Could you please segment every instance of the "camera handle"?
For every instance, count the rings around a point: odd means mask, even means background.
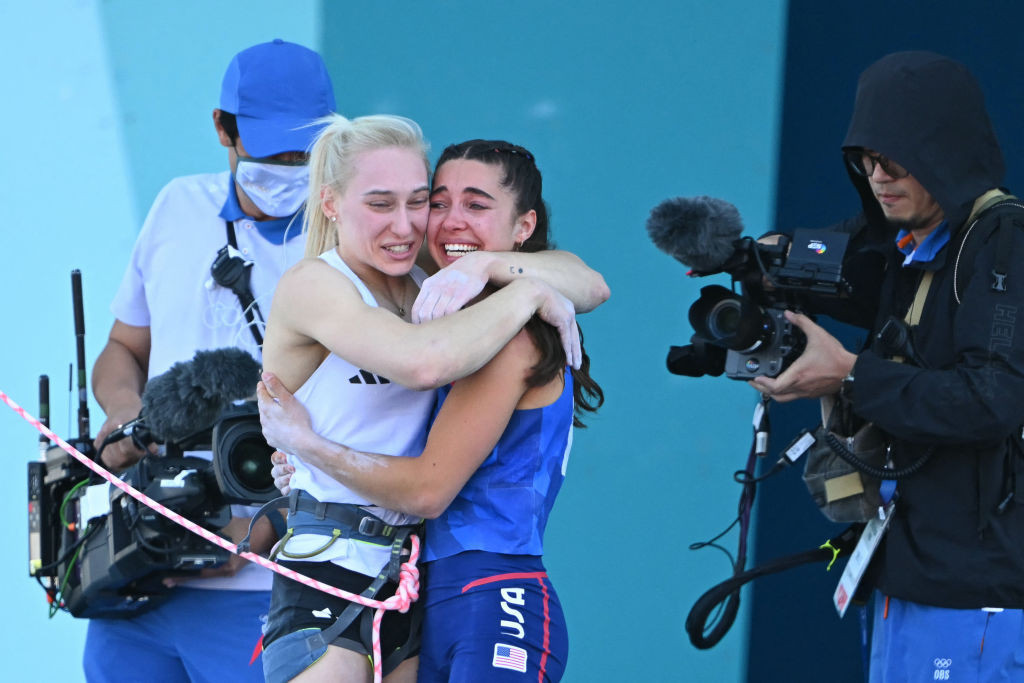
[[[157,442],[141,414],[139,416],[121,425],[107,435],[95,455],[94,460],[99,461],[106,447],[126,438],[130,438],[134,446],[141,451],[148,451],[149,447]]]

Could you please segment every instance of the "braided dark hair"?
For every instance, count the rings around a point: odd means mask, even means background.
[[[522,147],[505,141],[474,139],[446,147],[441,154],[435,167],[434,178],[442,165],[449,161],[461,159],[477,161],[502,168],[501,186],[513,195],[515,203],[515,215],[520,216],[532,210],[536,213],[536,225],[531,235],[518,248],[524,252],[537,252],[555,248],[549,237],[549,212],[542,195],[542,177],[532,153]],[[557,330],[535,315],[525,327],[541,355],[540,361],[533,367],[527,381],[529,387],[542,386],[559,375],[566,366],[566,357]],[[604,397],[601,387],[589,374],[590,360],[582,346],[582,329],[580,333],[582,358],[580,370],[572,370],[574,385],[574,427],[586,427],[580,419],[581,411],[595,412],[603,403]]]

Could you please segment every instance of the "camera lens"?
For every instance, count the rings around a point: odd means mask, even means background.
[[[258,416],[254,405],[238,409],[235,415],[223,418],[213,429],[214,470],[219,488],[228,501],[245,504],[260,504],[279,496],[273,480],[271,456],[274,450],[263,438]]]
[[[273,483],[271,457],[274,449],[267,445],[258,432],[256,435],[250,434],[243,436],[233,444],[233,448],[229,456],[229,467],[243,486],[251,490],[262,491],[273,488]]]
[[[706,317],[707,328],[715,339],[723,339],[736,334],[741,320],[741,305],[736,299],[725,299],[714,305],[708,313]]]
[[[717,285],[712,285],[702,288],[700,297],[694,302],[689,311],[689,319],[697,335],[704,340],[731,350],[742,351],[752,350],[771,340],[774,328],[766,314],[756,302]]]

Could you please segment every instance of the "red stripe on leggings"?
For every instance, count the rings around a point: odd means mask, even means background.
[[[548,589],[544,580],[547,576],[546,572],[520,572],[495,575],[475,580],[465,585],[461,592],[464,593],[475,587],[501,581],[520,579],[536,579],[542,588],[543,600],[543,647],[538,675],[538,683],[542,683],[545,679],[546,665],[549,654],[550,644],[550,611],[549,607],[550,597]]]
[[[524,572],[520,573],[511,573],[495,575],[475,580],[465,585],[461,592],[464,593],[471,589],[481,585],[507,580],[536,578],[538,579],[547,578],[546,572]]]
[[[544,617],[543,640],[543,648],[538,677],[538,683],[542,683],[545,679],[546,663],[549,655],[550,637],[549,593],[546,584],[542,579],[538,578],[538,582],[541,584],[543,595],[543,611]]]

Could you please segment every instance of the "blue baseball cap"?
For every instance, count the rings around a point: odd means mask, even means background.
[[[237,54],[228,66],[222,84],[219,109],[236,115],[240,138],[251,157],[264,157],[290,151],[306,151],[322,126],[308,126],[311,122],[334,111],[336,106],[332,85],[324,62],[317,53],[297,44],[276,39],[271,42],[255,45]]]

